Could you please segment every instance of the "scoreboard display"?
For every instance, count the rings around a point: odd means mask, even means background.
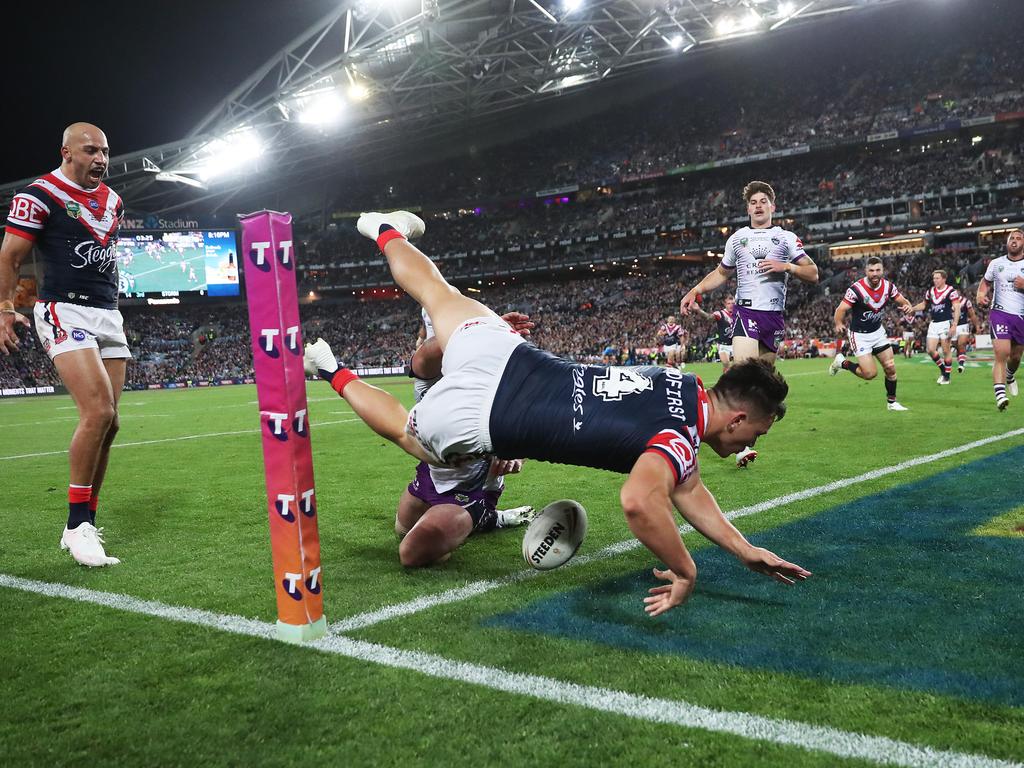
[[[174,296],[193,294],[219,297],[240,295],[237,233],[232,230],[188,230],[176,231],[133,232],[120,235],[116,248],[119,277],[119,293],[125,297]]]

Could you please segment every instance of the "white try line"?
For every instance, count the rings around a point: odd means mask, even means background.
[[[543,572],[532,569],[525,569],[500,578],[473,582],[467,585],[355,615],[333,623],[330,631],[347,632],[363,628],[439,606],[463,601],[502,587],[541,576]],[[831,493],[853,485],[873,480],[970,451],[977,448],[1024,434],[1024,428],[977,440],[935,453],[910,459],[900,463],[788,494],[726,513],[728,519],[733,520],[773,509],[796,502]],[[577,567],[608,559],[642,547],[641,542],[634,538],[616,543],[592,553],[576,557],[561,568]],[[679,529],[682,534],[694,532],[693,526],[683,525]]]
[[[115,443],[110,447],[115,448],[133,447],[216,437],[255,434],[261,433],[261,429],[248,429],[242,430],[206,433],[140,441]],[[0,461],[31,458],[68,454],[68,449],[62,450],[6,456],[0,456]],[[320,422],[310,425],[313,429],[331,425],[361,422],[359,418]]]
[[[942,750],[887,738],[795,721],[739,712],[717,710],[679,700],[656,698],[448,659],[441,656],[380,645],[333,634],[303,647],[388,667],[402,669],[438,679],[461,682],[498,691],[627,717],[632,719],[737,736],[746,739],[790,746],[840,757],[915,768],[941,765],[947,768],[1024,768],[1022,764],[974,754]],[[232,634],[275,640],[276,626],[259,620],[138,599],[129,596],[19,578],[0,573],[0,586],[25,592],[98,605],[122,611],[220,630]]]

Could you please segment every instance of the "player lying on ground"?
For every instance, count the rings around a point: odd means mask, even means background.
[[[431,466],[422,460],[417,466],[415,477],[401,495],[396,512],[395,530],[400,539],[399,556],[402,565],[408,567],[428,566],[445,560],[472,535],[521,525],[532,518],[533,507],[528,505],[504,510],[496,508],[505,486],[504,475],[519,473],[523,460],[507,461],[482,459],[469,465],[451,468]],[[415,377],[417,402],[440,379],[442,352],[433,336],[429,318],[424,314],[425,337],[413,356],[411,369]],[[337,367],[333,353],[325,340],[306,346],[305,363],[307,373],[316,376],[318,369]],[[511,313],[505,316],[526,334],[533,325],[525,315]]]
[[[856,362],[849,362],[839,350],[829,370],[834,377],[840,370],[847,370],[868,382],[877,376],[876,356],[883,367],[888,411],[907,411],[896,399],[897,379],[893,349],[882,323],[885,305],[891,299],[899,305],[905,316],[912,318],[914,314],[912,305],[892,282],[883,277],[883,261],[877,257],[870,257],[867,263],[864,277],[850,286],[834,312],[834,322],[837,339],[837,349],[841,350],[844,335],[848,336],[851,349],[857,358]],[[846,315],[853,310],[847,335],[846,328]]]
[[[446,282],[433,263],[406,240],[424,233],[424,222],[409,212],[363,214],[356,225],[361,233],[377,242],[397,283],[428,311],[443,355],[443,377],[409,413],[392,395],[363,381],[332,359],[316,359],[321,373],[370,427],[417,458],[437,466],[455,466],[489,456],[520,457],[629,473],[619,496],[630,530],[669,569],[654,574],[669,583],[651,589],[644,610],[655,616],[683,603],[693,593],[697,568],[682,540],[672,512],[673,505],[696,529],[751,568],[788,585],[808,577],[810,572],[764,549],[752,546],[725,517],[698,474],[697,449],[703,439],[722,457],[753,443],[784,415],[788,384],[767,362],[755,360],[733,367],[708,391],[696,377],[669,368],[588,366],[560,359],[529,344],[512,327],[484,305],[465,296]]]

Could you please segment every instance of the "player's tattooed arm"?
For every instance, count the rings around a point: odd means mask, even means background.
[[[13,300],[18,281],[18,276],[21,264],[31,251],[33,244],[30,240],[8,233],[4,238],[0,251],[0,353],[8,355],[18,350],[17,326],[30,327],[28,319],[15,311]]]

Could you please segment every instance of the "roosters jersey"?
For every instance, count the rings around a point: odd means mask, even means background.
[[[993,283],[994,289],[994,294],[992,298],[992,308],[997,310],[1024,317],[1024,293],[1014,288],[1014,281],[1016,277],[1024,277],[1024,259],[1014,261],[1005,256],[991,260],[986,270],[984,277],[986,281]]]
[[[116,309],[118,285],[116,244],[123,208],[121,198],[102,182],[96,189],[88,190],[72,182],[58,168],[19,191],[12,200],[5,228],[5,232],[34,242],[42,257],[45,273],[39,296],[42,301],[59,301],[107,309]]]
[[[960,303],[961,295],[951,286],[947,285],[942,289],[930,288],[926,295],[926,303],[932,322],[943,322],[952,321],[954,316],[954,303]]]
[[[890,299],[896,299],[902,295],[896,286],[890,281],[883,278],[877,288],[872,288],[866,277],[862,278],[848,288],[842,300],[848,307],[852,308],[850,327],[851,331],[862,333],[874,332],[881,328],[884,314],[884,308]]]
[[[674,369],[650,366],[628,367],[574,364],[524,342],[513,351],[498,386],[489,416],[489,430],[494,453],[503,458],[521,457],[628,473],[642,453],[655,452],[669,463],[677,484],[686,481],[697,469],[697,452],[708,416],[708,397],[699,378]]]
[[[795,262],[807,257],[801,241],[795,234],[780,227],[776,226],[766,229],[741,228],[731,235],[727,241],[721,265],[728,269],[735,269],[737,282],[736,303],[741,307],[763,311],[784,311],[789,273],[771,272],[762,274],[759,270],[761,261],[770,258],[788,262]]]
[[[735,313],[731,313],[723,308],[712,313],[712,318],[716,321],[718,342],[727,346],[732,344],[733,336],[733,327],[735,320]]]
[[[660,327],[659,332],[661,336],[661,343],[665,346],[678,346],[680,343],[680,338],[682,330],[681,325],[674,323],[670,324],[666,323]]]

